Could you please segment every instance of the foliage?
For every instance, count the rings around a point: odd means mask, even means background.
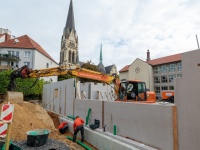
[[[45,81],[42,79],[38,80],[38,82],[36,82],[36,78],[17,78],[15,81],[16,87],[17,85],[16,91],[21,92],[23,92],[25,99],[27,96],[27,99],[31,99],[35,97],[39,97],[41,98],[43,87],[43,85],[48,83],[50,82]],[[12,71],[13,70],[8,70],[0,72],[0,89],[1,93],[6,93],[10,78],[9,77]],[[35,87],[34,85],[31,89],[30,87],[35,83]]]
[[[0,93],[6,93],[8,84],[9,83],[9,79],[10,73],[13,71],[9,70],[6,70],[8,71],[4,71],[0,72]]]
[[[83,68],[90,70],[92,70],[98,72],[99,72],[98,67],[95,65],[93,65],[95,64],[90,61],[92,60],[88,61],[86,62],[88,63],[83,64],[82,67]],[[90,79],[80,78],[80,82],[82,83],[87,82],[97,82],[95,83],[99,82],[98,83],[101,81],[98,81]]]
[[[88,63],[83,64],[82,67],[83,68],[90,70],[92,70],[98,72],[99,72],[98,67],[95,65],[93,65],[95,64],[90,61],[92,60],[88,61],[86,62]]]

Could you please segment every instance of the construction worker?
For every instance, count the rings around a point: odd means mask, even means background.
[[[67,122],[62,122],[59,126],[58,128],[60,133],[62,134],[66,133],[66,132],[68,128],[68,126]]]
[[[79,131],[81,131],[81,142],[85,141],[84,140],[84,128],[83,123],[84,125],[84,120],[83,120],[78,116],[77,115],[74,121],[73,128],[74,129],[73,142],[77,141],[76,140],[76,136]]]

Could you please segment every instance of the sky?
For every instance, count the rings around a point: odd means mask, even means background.
[[[200,0],[153,0],[93,0],[73,0],[75,27],[79,40],[79,60],[84,62],[91,61],[95,64],[99,64],[100,52],[100,47],[102,43],[103,61],[104,66],[115,64],[118,71],[127,65],[130,65],[137,58],[146,61],[146,55],[148,48],[150,52],[150,58],[154,59],[166,56],[198,49],[196,34],[200,43]],[[45,49],[55,61],[59,63],[61,44],[61,39],[66,22],[70,1],[71,0],[0,0],[0,28],[11,30],[11,34],[17,37],[24,35],[28,35]]]

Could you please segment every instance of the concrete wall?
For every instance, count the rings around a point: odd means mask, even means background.
[[[150,146],[164,150],[170,150],[174,149],[177,150],[175,147],[177,141],[174,136],[177,133],[173,130],[175,125],[174,118],[176,119],[176,114],[173,113],[175,106],[172,104],[167,104],[163,105],[159,104],[143,104],[127,102],[116,102],[106,101],[106,99],[99,100],[83,99],[75,99],[75,95],[74,78],[69,80],[62,81],[44,86],[43,101],[44,106],[49,110],[65,116],[74,116],[78,115],[86,121],[86,116],[87,118],[89,108],[91,108],[91,113],[89,119],[89,124],[93,124],[95,119],[100,120],[100,128],[104,127],[106,124],[106,131],[113,133],[113,126],[116,125],[117,127],[117,135],[130,138],[143,143]],[[95,89],[101,90],[100,86],[96,87],[93,85]],[[54,105],[48,108],[48,103]],[[58,89],[56,97],[55,89]]]
[[[69,79],[71,80],[66,80],[57,82],[52,84],[48,84],[44,85],[43,92],[43,104],[44,108],[62,115],[69,116],[67,115],[73,116],[74,111],[73,106],[74,108],[75,90],[74,83],[74,79]]]
[[[200,148],[200,116],[199,118],[200,112],[200,101],[199,97],[200,87],[200,66],[197,65],[200,63],[199,55],[200,57],[200,50],[197,50],[188,52],[182,54],[182,78],[177,78],[175,81],[175,104],[177,105],[178,123],[178,135],[179,142],[178,140],[180,150],[199,150]]]

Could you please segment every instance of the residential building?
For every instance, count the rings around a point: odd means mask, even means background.
[[[120,79],[135,80],[140,80],[146,82],[146,88],[152,91],[155,91],[156,94],[158,99],[162,98],[161,97],[161,91],[166,90],[174,90],[174,79],[178,77],[182,77],[182,68],[181,57],[182,53],[177,54],[150,60],[150,53],[148,49],[147,54],[147,59],[148,60],[144,61],[138,58],[130,65],[127,65],[124,67],[119,71]]]
[[[25,65],[26,65],[34,70],[35,69],[39,69],[56,67],[58,66],[57,62],[36,42],[27,35],[25,35],[15,38],[12,39],[8,38],[7,39],[0,43],[0,70],[11,69],[17,69]],[[44,79],[47,81],[51,81],[56,82],[57,80],[57,76],[53,76],[55,77],[45,77]]]

